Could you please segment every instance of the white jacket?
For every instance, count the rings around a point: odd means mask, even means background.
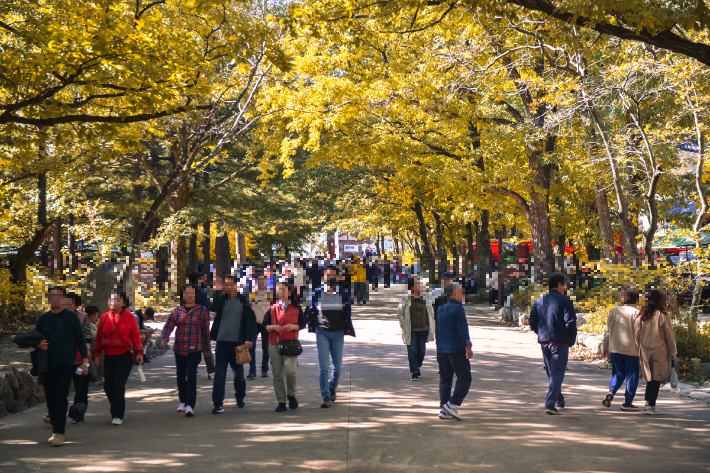
[[[402,332],[403,340],[406,346],[411,344],[411,324],[410,311],[411,301],[413,297],[411,294],[407,294],[402,300],[399,305],[397,314]],[[426,303],[429,323],[429,327],[427,341],[435,341],[435,336],[436,324],[433,306],[431,301],[432,299],[425,294],[421,294]]]

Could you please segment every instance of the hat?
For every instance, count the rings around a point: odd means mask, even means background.
[[[441,277],[441,279],[454,279],[454,277],[453,273],[449,272],[445,272]]]

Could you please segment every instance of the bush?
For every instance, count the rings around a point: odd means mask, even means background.
[[[14,284],[10,281],[10,274],[8,270],[0,270],[0,331],[5,332],[17,332],[25,330],[31,327],[34,323],[39,313],[34,306],[28,306],[25,289],[21,286]]]
[[[710,361],[710,323],[699,323],[692,317],[689,311],[683,311],[673,320],[673,327],[677,345],[678,357],[688,361],[694,358],[698,359],[702,362]]]
[[[609,312],[614,307],[619,304],[611,304],[607,305],[598,306],[584,316],[588,319],[585,325],[578,326],[579,331],[590,333],[603,332],[606,326]]]

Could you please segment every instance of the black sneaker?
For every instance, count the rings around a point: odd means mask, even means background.
[[[330,398],[332,402],[336,401],[337,394],[336,393],[336,389],[331,387],[330,390],[330,394],[331,394]]]
[[[279,403],[277,409],[276,407],[275,412],[286,412],[287,410],[286,404],[284,403]]]
[[[323,402],[320,407],[323,408],[327,408],[331,407],[331,398],[329,397],[327,397],[323,399]]]
[[[237,407],[240,408],[244,408],[246,405],[244,401],[241,401],[237,400]]]
[[[418,381],[419,379],[419,377],[417,373],[416,372],[411,374],[411,381]]]
[[[422,375],[420,371],[416,371],[418,372],[416,373],[418,378],[422,378]]]
[[[288,408],[294,410],[292,409],[297,409],[299,404],[295,396],[287,396],[288,401],[289,403]]]
[[[225,411],[222,405],[215,405],[212,411],[213,414],[220,414],[225,412]]]

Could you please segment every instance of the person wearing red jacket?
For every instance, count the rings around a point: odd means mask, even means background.
[[[143,349],[137,323],[133,314],[126,309],[130,305],[127,295],[122,291],[112,291],[109,301],[110,310],[102,315],[100,319],[95,340],[94,359],[97,366],[99,366],[101,352],[104,352],[104,389],[111,406],[112,425],[118,425],[122,424],[125,411],[125,387],[133,365],[132,351],[137,354],[136,363],[143,364]]]
[[[273,382],[278,404],[276,412],[287,412],[286,402],[288,398],[290,409],[295,409],[299,406],[296,398],[297,376],[297,356],[283,356],[278,349],[279,340],[298,340],[298,332],[307,326],[303,310],[299,306],[295,287],[280,282],[276,287],[277,303],[271,306],[270,310],[265,314],[263,323],[269,335],[269,357],[271,361],[273,372]],[[286,385],[284,385],[284,376],[286,380]]]

